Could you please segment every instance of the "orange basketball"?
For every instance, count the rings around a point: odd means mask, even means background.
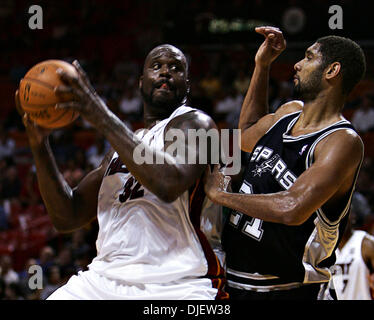
[[[66,72],[73,75],[78,75],[74,66],[62,60],[48,60],[39,63],[31,68],[20,82],[19,91],[19,97],[21,106],[28,115],[30,119],[34,121],[39,125],[45,128],[60,128],[66,126],[76,120],[79,115],[79,112],[69,109],[55,109],[56,103],[70,101],[72,96],[65,94],[63,98],[55,95],[54,88],[63,84],[56,72],[57,69],[61,68]]]

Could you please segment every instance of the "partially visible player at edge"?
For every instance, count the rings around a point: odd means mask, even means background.
[[[260,27],[255,30],[266,38],[255,55],[255,68],[249,88],[242,106],[239,123],[241,131],[241,150],[252,153],[247,164],[239,193],[231,193],[224,190],[224,175],[216,168],[206,181],[206,193],[214,202],[233,209],[224,230],[222,239],[227,260],[228,293],[232,299],[317,299],[321,283],[328,282],[331,276],[329,268],[335,261],[335,252],[347,222],[353,192],[363,157],[363,143],[351,124],[341,115],[348,93],[363,77],[366,67],[365,57],[361,48],[350,39],[334,36],[320,38],[306,50],[305,57],[294,65],[296,73],[294,79],[295,89],[302,101],[297,100],[284,104],[274,113],[268,114],[268,89],[269,71],[271,64],[286,47],[282,32],[275,27]]]
[[[327,300],[335,299],[342,300],[370,300],[374,299],[372,292],[374,288],[374,237],[366,231],[358,229],[361,225],[357,224],[358,216],[358,212],[352,211],[345,231],[339,244],[336,254],[337,258],[335,264],[332,268],[332,279],[325,285],[326,289],[322,297]]]
[[[187,61],[183,53],[176,47],[169,45],[159,45],[147,55],[139,85],[144,101],[144,118],[146,130],[134,133],[110,111],[103,101],[96,93],[77,61],[73,63],[78,70],[79,78],[73,78],[59,69],[58,72],[65,85],[57,87],[56,94],[73,93],[74,101],[58,104],[58,108],[74,108],[99,131],[106,137],[115,151],[107,155],[98,168],[85,176],[76,188],[71,189],[59,171],[48,141],[49,131],[35,125],[24,115],[24,122],[35,162],[40,190],[49,214],[56,228],[61,232],[70,232],[84,226],[98,217],[99,231],[96,243],[97,255],[85,271],[71,277],[67,283],[52,294],[48,299],[209,299],[228,297],[221,289],[223,285],[223,271],[217,258],[200,228],[200,216],[204,198],[201,178],[207,164],[199,164],[199,145],[196,146],[196,164],[181,164],[164,151],[173,141],[165,141],[165,133],[172,128],[181,129],[186,137],[188,129],[207,129],[216,128],[212,119],[204,113],[185,104],[189,86]],[[134,149],[143,141],[146,153],[152,152],[157,159],[165,159],[163,164],[137,164],[133,157]],[[20,103],[16,92],[16,103]]]

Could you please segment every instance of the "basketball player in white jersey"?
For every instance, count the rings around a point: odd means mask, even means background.
[[[203,186],[200,180],[207,164],[199,164],[199,144],[196,145],[194,164],[179,161],[165,152],[171,141],[166,141],[165,136],[169,129],[181,129],[187,138],[187,129],[207,129],[216,128],[212,119],[202,112],[185,105],[186,97],[189,89],[187,61],[183,53],[172,45],[161,45],[152,50],[146,58],[139,85],[144,101],[144,112],[145,130],[134,133],[112,113],[96,93],[78,63],[74,63],[79,73],[79,78],[71,78],[61,70],[60,75],[65,84],[57,88],[56,93],[62,95],[68,92],[74,95],[74,100],[57,106],[61,108],[74,108],[108,139],[114,151],[107,155],[100,166],[83,178],[76,188],[71,189],[59,172],[48,142],[49,131],[36,126],[24,114],[24,122],[35,162],[40,190],[49,214],[56,228],[61,232],[70,232],[84,226],[94,219],[98,218],[99,230],[96,244],[97,255],[85,271],[73,276],[66,284],[51,295],[49,299],[211,299],[227,296],[220,290],[223,283],[223,271],[217,258],[200,228],[200,213],[204,203]],[[154,162],[139,164],[134,158],[134,151],[143,142],[143,151],[157,159],[169,160],[158,164]],[[187,150],[187,141],[183,147]]]
[[[373,281],[372,277],[374,273],[374,237],[365,231],[354,228],[355,222],[355,214],[353,211],[340,244],[336,253],[337,259],[334,266],[331,268],[333,276],[329,284],[329,290],[324,295],[324,299],[335,298],[334,294],[330,292],[330,289],[335,290],[337,300],[373,300],[371,292],[373,285]]]

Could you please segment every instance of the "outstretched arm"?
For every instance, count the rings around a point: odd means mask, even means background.
[[[243,102],[239,122],[239,129],[241,129],[241,150],[251,152],[255,144],[258,140],[271,126],[274,122],[273,115],[267,115],[269,111],[268,102],[268,90],[269,74],[271,63],[279,56],[286,46],[286,42],[281,31],[277,28],[273,27],[259,27],[255,30],[266,38],[258,50],[255,59],[255,67],[247,93]]]
[[[304,222],[319,208],[323,205],[332,206],[339,205],[339,201],[351,187],[363,153],[362,143],[359,137],[351,131],[339,131],[332,134],[324,141],[318,144],[315,152],[316,158],[312,166],[299,176],[292,186],[287,190],[280,192],[268,194],[237,194],[226,192],[224,186],[224,176],[216,168],[212,175],[207,170],[205,185],[206,194],[212,201],[224,206],[231,208],[247,215],[267,221],[289,225],[298,225]]]

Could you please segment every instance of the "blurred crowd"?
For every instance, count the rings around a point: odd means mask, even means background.
[[[158,14],[145,5],[141,8],[133,2],[124,1],[120,10],[114,6],[110,12],[105,11],[113,20],[113,25],[103,24],[105,15],[95,15],[89,1],[82,1],[85,11],[70,1],[72,14],[66,20],[58,7],[48,12],[45,23],[56,20],[55,27],[40,34],[39,40],[35,42],[29,30],[22,29],[18,23],[11,23],[11,32],[0,36],[0,42],[10,55],[4,54],[0,61],[1,108],[0,117],[0,299],[16,300],[21,299],[33,300],[44,299],[74,274],[85,269],[96,254],[95,242],[97,234],[97,222],[70,234],[60,234],[56,232],[48,216],[39,191],[35,169],[22,122],[14,107],[13,96],[19,81],[33,64],[49,58],[59,58],[70,62],[77,57],[90,78],[93,85],[112,111],[134,130],[142,128],[142,99],[138,89],[138,82],[145,54],[152,46],[163,41],[161,31],[148,22],[147,17]],[[191,88],[188,103],[192,106],[203,110],[212,116],[220,128],[237,128],[241,105],[248,87],[253,69],[254,52],[248,49],[245,45],[225,48],[204,48],[194,45],[180,47],[187,55],[190,65]],[[349,100],[344,113],[360,133],[365,144],[365,157],[358,180],[352,208],[360,219],[360,228],[374,234],[374,98],[371,65],[364,85],[357,89]],[[110,146],[104,137],[81,118],[65,128],[53,131],[50,140],[60,170],[70,186],[75,187],[87,173],[98,166]],[[269,90],[269,101],[270,111],[274,111],[282,104],[293,98],[293,85],[292,80],[293,64],[284,59],[273,65]],[[41,265],[43,272],[43,289],[30,289],[29,281],[33,274],[29,272],[31,265]],[[0,27],[5,28],[6,21],[17,21],[21,18],[15,14],[15,9],[8,12],[0,7]],[[81,20],[89,15],[91,24],[86,23],[81,31],[72,19],[78,16]],[[76,37],[79,32],[86,34],[84,42],[80,44]],[[115,43],[115,50],[107,50]],[[32,49],[33,55],[27,54]],[[104,7],[105,1],[99,3]],[[25,36],[17,39],[20,34]]]
[[[58,234],[51,224],[40,196],[34,167],[23,129],[15,128],[0,130],[0,281],[0,298],[5,299],[43,299],[60,286],[72,275],[86,268],[96,253],[95,244],[97,226],[95,221],[91,226],[66,235]],[[79,119],[67,128],[54,131],[50,137],[52,147],[59,167],[65,178],[72,187],[76,186],[85,174],[97,167],[110,147],[108,142],[100,133],[95,131],[83,119]],[[192,105],[204,109],[213,116],[221,128],[236,128],[242,101],[250,80],[250,72],[240,71],[229,81],[213,72],[208,72],[197,82],[193,82],[190,99]],[[109,93],[110,86],[97,86],[97,90],[108,102],[119,117],[135,130],[142,127],[142,102],[134,79],[125,87],[122,93],[113,91]],[[374,235],[374,206],[374,166],[372,157],[367,156],[363,163],[353,199],[353,208],[360,219],[360,226]],[[366,94],[349,106],[347,115],[363,136],[374,132],[374,103],[372,94]],[[293,98],[291,82],[278,82],[272,79],[270,107],[273,112],[283,103]],[[29,267],[34,264],[42,265],[44,278],[43,290],[29,288],[28,281],[32,274],[28,273]],[[17,142],[18,134],[22,134],[22,140]]]

